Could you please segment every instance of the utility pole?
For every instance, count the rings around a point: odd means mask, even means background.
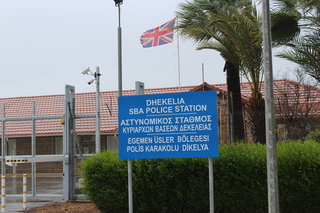
[[[273,78],[272,63],[271,35],[270,6],[269,0],[262,0],[263,18],[263,48],[264,54],[265,88],[265,97],[266,131],[267,167],[268,193],[268,209],[269,213],[279,213],[279,203],[278,180],[277,155],[276,150],[276,144],[275,121],[274,96]]]

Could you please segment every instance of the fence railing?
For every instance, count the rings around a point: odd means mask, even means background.
[[[263,139],[265,138],[265,113],[263,108],[259,111],[253,112],[248,111],[245,104],[243,106],[243,115],[244,129],[240,128],[237,124],[237,120],[231,120],[236,117],[232,115],[228,109],[228,105],[224,104],[219,106],[218,114],[219,126],[219,142],[222,144],[228,144],[233,142],[237,140],[235,135],[237,131],[244,131],[244,140],[253,143],[258,143],[256,142],[264,143]],[[275,108],[276,116],[275,120],[276,124],[276,135],[277,141],[294,140],[304,140],[309,133],[315,131],[316,129],[320,129],[320,114],[309,112],[308,113],[300,108],[295,111],[292,109],[287,111],[283,111],[283,109]],[[320,102],[316,105],[312,105],[316,109],[320,109]]]

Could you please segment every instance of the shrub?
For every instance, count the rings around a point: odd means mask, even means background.
[[[301,213],[302,212],[320,212],[320,207],[319,203],[320,195],[320,147],[319,143],[313,142],[298,142],[294,143],[284,143],[278,145],[278,163],[279,185],[280,207],[283,212]]]
[[[214,172],[215,206],[216,212],[240,213],[257,212],[267,212],[267,183],[266,150],[265,145],[257,144],[247,144],[240,143],[229,146],[221,146],[219,152],[219,157],[214,160]]]
[[[134,211],[139,212],[209,212],[208,163],[207,158],[195,158],[193,159],[149,159],[133,160],[133,197]],[[259,144],[250,144],[238,143],[219,147],[219,157],[214,159],[214,185],[215,213],[235,213],[268,212],[266,146]],[[280,203],[280,209],[282,213],[320,212],[320,207],[319,203],[320,197],[320,144],[315,142],[290,142],[277,144]],[[81,162],[81,171],[83,175],[84,192],[97,206],[101,210],[105,212],[128,212],[127,189],[127,161],[118,159],[117,153],[107,151],[93,156]]]
[[[127,199],[128,195],[127,191],[127,165],[125,160],[118,160],[118,153],[106,151],[95,155],[81,162],[81,172],[83,175],[83,187],[82,192],[87,195],[90,200],[96,205],[98,209],[104,212],[127,212],[128,204]]]
[[[308,134],[306,138],[308,141],[315,141],[319,143],[320,143],[320,129],[317,129],[313,131]]]

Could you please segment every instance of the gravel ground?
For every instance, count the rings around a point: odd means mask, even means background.
[[[38,213],[67,213],[65,212],[74,213],[101,213],[95,206],[95,205],[89,202],[58,202],[56,203],[46,204],[46,205],[35,207],[30,208],[26,210],[22,210],[18,212]]]

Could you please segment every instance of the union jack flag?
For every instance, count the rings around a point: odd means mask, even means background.
[[[145,31],[141,37],[141,43],[144,48],[153,47],[170,43],[174,42],[173,41],[173,34],[174,30],[175,18],[170,21],[169,21],[162,25],[153,29],[147,30],[146,33]]]

